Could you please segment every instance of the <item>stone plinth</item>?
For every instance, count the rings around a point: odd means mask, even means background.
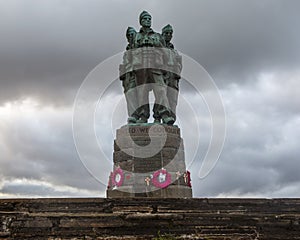
[[[170,126],[158,124],[146,124],[142,125],[126,125],[117,130],[116,138],[114,142],[114,146],[113,161],[114,165],[113,170],[109,178],[109,185],[107,191],[107,197],[111,198],[128,197],[148,197],[171,198],[188,198],[192,197],[192,191],[189,172],[186,169],[183,140],[180,134],[180,129],[176,126]]]

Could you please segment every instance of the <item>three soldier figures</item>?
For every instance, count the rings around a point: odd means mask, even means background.
[[[176,109],[178,98],[178,82],[180,78],[180,73],[182,68],[181,57],[174,48],[171,42],[173,31],[171,25],[165,26],[162,30],[162,34],[154,32],[151,27],[151,16],[148,12],[144,11],[140,14],[139,20],[141,27],[139,32],[136,32],[134,28],[128,27],[126,34],[128,42],[123,58],[123,62],[120,66],[120,80],[122,81],[127,104],[128,116],[128,124],[141,123],[147,123],[150,116],[149,97],[149,93],[152,89],[155,97],[155,103],[153,109],[153,117],[155,123],[161,123],[161,120],[164,124],[173,125],[176,119]]]

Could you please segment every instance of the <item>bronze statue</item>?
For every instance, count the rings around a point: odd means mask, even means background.
[[[126,36],[128,43],[127,48],[126,46],[126,51],[123,56],[123,64],[120,65],[120,79],[122,83],[127,104],[127,109],[129,117],[128,118],[128,123],[136,123],[139,118],[137,111],[136,111],[138,106],[137,104],[136,83],[136,79],[132,64],[132,51],[128,51],[133,48],[134,41],[136,34],[136,30],[132,27],[128,27],[126,32]]]
[[[123,86],[126,97],[128,113],[128,123],[147,123],[150,116],[149,94],[152,89],[155,97],[155,103],[153,108],[155,123],[161,123],[161,119],[164,124],[173,125],[176,118],[176,110],[178,95],[178,81],[180,78],[179,74],[181,69],[181,59],[171,42],[173,30],[170,24],[163,28],[162,35],[154,31],[151,27],[151,23],[152,17],[148,12],[144,11],[139,15],[139,20],[141,27],[139,33],[129,26],[126,33],[128,44],[123,59],[123,64],[120,65],[120,78],[123,82]],[[168,71],[164,70],[167,66]]]
[[[126,50],[129,50],[133,48],[134,41],[136,34],[136,30],[132,27],[128,27],[126,32],[126,36],[128,43],[127,48],[126,46]]]
[[[176,121],[176,109],[178,100],[179,84],[180,75],[178,74],[181,72],[182,68],[182,58],[174,48],[174,45],[170,42],[172,38],[173,34],[173,30],[172,26],[168,24],[162,30],[162,35],[166,42],[166,46],[170,51],[169,59],[168,63],[169,67],[170,65],[171,71],[166,72],[164,76],[165,81],[168,87],[167,90],[167,96],[169,103],[171,111],[171,115]]]
[[[171,115],[175,120],[176,122],[176,109],[178,100],[179,82],[180,77],[179,73],[181,72],[182,66],[182,62],[181,57],[174,48],[174,46],[171,42],[171,41],[173,34],[173,30],[172,26],[169,24],[162,28],[162,35],[166,43],[166,47],[168,48],[169,52],[168,56],[167,57],[167,64],[170,71],[166,71],[164,74],[164,80],[168,87],[167,90],[167,96],[169,104],[171,111]],[[159,111],[158,111],[160,107],[157,103],[155,103],[153,109],[154,115],[153,115],[155,124],[156,123],[160,123],[161,121],[161,116],[159,115]]]
[[[149,92],[153,90],[155,98],[156,103],[160,105],[159,112],[164,124],[165,123],[170,125],[174,123],[174,118],[170,116],[171,114],[168,101],[166,94],[166,85],[163,76],[163,72],[158,68],[163,66],[164,62],[162,58],[159,54],[159,50],[157,48],[165,47],[165,41],[159,33],[154,32],[151,26],[151,16],[148,12],[144,11],[140,14],[140,25],[142,26],[140,30],[135,37],[134,48],[141,48],[141,55],[140,59],[145,65],[145,61],[156,61],[154,62],[148,62],[148,66],[157,66],[157,68],[149,68],[137,69],[136,72],[137,85],[139,88],[137,92],[138,102],[141,103],[148,103],[143,105],[139,109],[140,120],[138,122],[146,123],[150,115],[149,102]]]

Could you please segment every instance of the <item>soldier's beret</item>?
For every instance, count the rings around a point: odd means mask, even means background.
[[[163,33],[169,30],[173,32],[173,29],[171,25],[169,24],[167,25],[166,26],[162,28],[162,33]]]
[[[126,35],[127,35],[132,31],[136,33],[136,30],[132,27],[128,27],[126,31]]]
[[[140,14],[139,19],[140,24],[142,19],[144,16],[150,16],[151,18],[151,15],[146,11],[144,11]]]

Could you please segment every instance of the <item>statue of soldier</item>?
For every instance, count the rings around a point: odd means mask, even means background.
[[[150,115],[149,102],[149,92],[153,89],[156,103],[160,105],[160,107],[158,111],[163,123],[171,125],[174,123],[174,119],[171,114],[167,97],[167,87],[163,77],[163,72],[160,68],[165,64],[163,58],[160,48],[165,47],[165,42],[161,35],[153,31],[151,27],[151,16],[148,12],[144,11],[139,15],[139,20],[141,27],[140,31],[136,35],[134,45],[133,63],[136,76],[136,80],[138,88],[137,91],[137,95],[139,106],[138,112],[140,119],[136,122],[146,123]],[[154,68],[155,65],[158,68]]]
[[[132,52],[130,51],[133,47],[134,41],[134,39],[136,35],[136,30],[132,27],[128,27],[126,32],[126,36],[128,43],[127,48],[126,46],[126,51],[123,56],[123,62],[120,66],[120,79],[122,83],[127,104],[128,118],[128,123],[136,123],[139,118],[137,110],[138,104],[137,106],[136,84],[136,79],[132,64]]]
[[[176,122],[176,110],[178,99],[179,85],[180,73],[182,69],[182,58],[174,48],[174,46],[171,42],[171,41],[173,34],[173,30],[172,26],[169,24],[162,28],[162,35],[166,43],[166,48],[168,48],[169,52],[168,57],[167,64],[170,71],[167,71],[164,75],[164,80],[168,87],[167,90],[167,96],[169,104],[171,111],[171,115],[175,120]],[[153,109],[155,122],[158,123],[161,121],[161,117],[159,113],[159,110],[160,106],[156,102]]]

